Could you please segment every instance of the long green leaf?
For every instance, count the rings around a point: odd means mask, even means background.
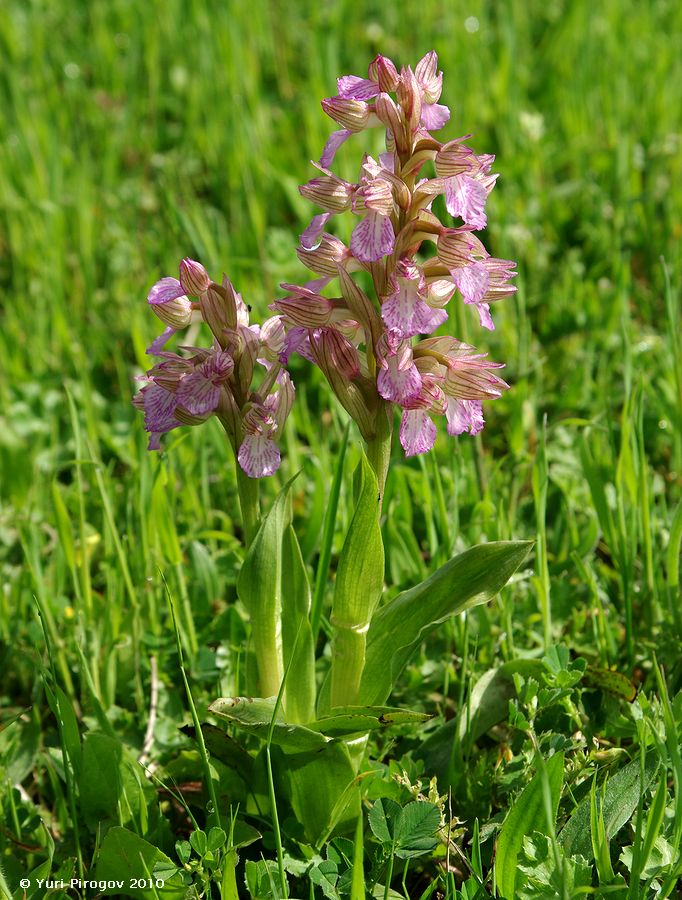
[[[376,477],[364,454],[360,464],[360,488],[354,514],[345,540],[338,567],[331,619],[333,630],[333,645],[331,675],[331,706],[342,706],[356,703],[365,661],[367,633],[371,619],[381,597],[384,575],[384,552],[379,519],[379,497]]]
[[[283,676],[281,621],[282,604],[281,591],[282,557],[282,540],[284,532],[289,524],[289,513],[288,494],[293,481],[289,481],[277,497],[269,513],[263,520],[243,563],[237,582],[237,591],[250,616],[252,638],[257,661],[260,693],[267,697],[277,695]]]
[[[284,699],[284,707],[287,720],[294,723],[307,723],[314,717],[315,694],[316,690],[313,634],[310,621],[311,591],[307,572],[294,528],[289,524],[284,533],[282,543],[281,598],[282,606],[281,618],[284,665],[288,670]]]
[[[377,613],[372,620],[367,639],[366,660],[361,685],[359,703],[376,706],[385,702],[398,676],[415,650],[428,632],[452,615],[490,600],[505,584],[523,562],[532,546],[532,542],[490,542],[468,550],[446,563],[424,582],[402,593]]]
[[[310,729],[332,737],[340,737],[364,733],[373,730],[406,724],[417,724],[428,720],[432,717],[427,714],[391,707],[347,707],[332,709],[329,715],[308,724]]]
[[[644,777],[642,781],[641,762],[638,757],[607,781],[601,810],[603,816],[606,840],[611,840],[632,816],[637,807],[640,796],[650,785],[656,773],[660,760],[654,751],[648,754],[644,764]],[[590,861],[593,857],[593,851],[590,820],[590,798],[588,795],[577,807],[557,838],[568,855],[581,855]]]
[[[516,896],[515,889],[518,867],[518,858],[522,848],[524,838],[536,830],[546,835],[554,824],[546,822],[543,772],[539,770],[518,797],[504,822],[497,844],[495,864],[495,874],[499,895],[507,900],[513,900]],[[562,787],[564,758],[562,753],[556,753],[544,764],[551,797],[551,810],[555,821]]]

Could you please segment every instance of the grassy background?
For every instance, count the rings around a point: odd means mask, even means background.
[[[224,269],[260,315],[283,282],[305,277],[292,250],[311,210],[297,193],[332,126],[318,106],[340,73],[362,73],[377,51],[409,64],[434,47],[445,74],[443,100],[454,112],[440,139],[473,132],[476,151],[496,153],[501,178],[489,204],[487,243],[494,255],[519,260],[519,294],[496,311],[497,331],[482,334],[466,310],[457,309],[453,330],[504,362],[513,391],[491,406],[482,438],[439,439],[435,456],[405,463],[398,450],[386,497],[387,580],[394,589],[414,583],[436,562],[482,539],[538,537],[535,560],[494,605],[445,630],[421,660],[437,659],[431,685],[443,709],[457,709],[476,670],[562,642],[600,665],[615,665],[649,687],[654,650],[665,665],[671,695],[681,688],[678,514],[682,480],[682,362],[679,295],[682,224],[682,65],[678,45],[682,16],[678,3],[603,0],[417,3],[155,0],[98,2],[6,0],[0,22],[0,571],[1,703],[10,719],[29,706],[21,738],[5,735],[5,747],[23,740],[20,759],[8,751],[0,783],[34,779],[33,799],[44,817],[63,828],[66,854],[74,850],[61,781],[50,775],[59,741],[44,696],[45,643],[34,596],[40,604],[60,683],[76,710],[90,710],[95,696],[132,749],[142,745],[151,654],[159,659],[162,712],[155,737],[160,754],[182,746],[176,728],[185,716],[159,569],[179,600],[182,633],[195,687],[204,699],[239,692],[242,621],[231,602],[240,551],[233,465],[216,424],[172,433],[165,457],[148,457],[140,419],[129,405],[134,376],[149,365],[143,351],[159,328],[144,303],[148,287],[186,255],[200,259],[216,278]],[[303,465],[295,507],[305,558],[313,567],[330,474],[344,421],[319,379],[296,363],[299,388],[281,473],[268,491]],[[341,167],[351,178],[359,161],[361,137],[339,152]],[[400,700],[428,705],[417,669]],[[336,534],[340,544],[349,512],[344,498]]]

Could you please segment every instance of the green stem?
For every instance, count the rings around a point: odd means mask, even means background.
[[[259,481],[248,476],[236,462],[237,482],[244,534],[244,542],[246,550],[250,546],[258,530],[260,522]]]
[[[392,405],[382,401],[382,405],[377,414],[376,419],[377,426],[375,436],[367,442],[367,458],[377,478],[380,502],[383,498],[390,460],[393,422]]]

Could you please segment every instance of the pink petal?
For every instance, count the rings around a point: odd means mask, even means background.
[[[480,302],[488,290],[490,279],[487,266],[482,262],[475,262],[465,266],[451,269],[451,275],[455,284],[460,291],[466,303],[475,304]]]
[[[367,100],[376,96],[379,92],[378,83],[358,76],[350,75],[337,78],[337,85],[340,97],[347,99],[352,99]]]
[[[147,355],[157,356],[161,354],[163,348],[168,341],[177,330],[169,325],[152,343],[145,351]]]
[[[220,397],[220,389],[199,370],[184,377],[181,381],[176,394],[177,403],[185,409],[192,415],[202,416],[215,410],[218,405]]]
[[[346,129],[342,129],[331,134],[326,143],[321,157],[319,161],[319,165],[328,168],[332,163],[338,149],[350,136],[352,132]]]
[[[238,451],[238,461],[244,472],[251,478],[259,478],[273,475],[279,467],[281,459],[279,448],[275,442],[265,435],[253,434],[245,437]]]
[[[380,369],[377,378],[377,390],[384,399],[403,405],[418,395],[422,385],[422,380],[418,370],[414,364],[409,365],[406,369],[399,370],[396,364],[389,358],[389,367]]]
[[[449,213],[453,216],[462,218],[466,224],[470,225],[477,229],[486,228],[487,218],[484,210],[488,194],[485,188],[481,183],[466,175],[455,175],[445,180],[445,187],[446,207]]]
[[[435,425],[426,411],[419,409],[415,410],[405,410],[402,416],[400,428],[400,441],[407,457],[427,452],[434,446],[437,430]]]
[[[393,152],[385,152],[379,155],[379,163],[382,168],[390,173],[394,173],[395,161],[395,156]]]
[[[440,104],[435,103],[433,104],[425,104],[422,106],[421,119],[422,126],[428,131],[438,130],[446,124],[450,117],[450,111],[448,107]]]
[[[148,432],[163,433],[179,425],[173,414],[178,403],[175,395],[158,385],[152,383],[143,390],[143,405],[145,417],[145,427]]]
[[[179,280],[173,277],[164,277],[153,285],[148,294],[147,300],[149,304],[155,305],[168,303],[170,301],[184,296],[185,292]]]
[[[395,244],[395,236],[390,219],[378,212],[371,210],[361,222],[356,226],[351,237],[350,248],[355,257],[359,260],[365,262],[373,262],[392,252]]]
[[[455,436],[467,432],[474,434],[478,433],[484,428],[484,421],[481,402],[474,400],[460,400],[448,396],[446,413],[448,434]]]
[[[300,236],[301,246],[308,250],[314,250],[320,243],[324,228],[332,213],[326,212],[321,214],[314,216],[309,225]]]
[[[480,325],[485,328],[491,331],[495,330],[495,326],[490,313],[490,307],[488,303],[481,303],[476,304],[476,306],[479,316]]]
[[[430,334],[447,319],[447,312],[442,309],[432,309],[417,293],[416,286],[412,288],[409,284],[405,285],[382,304],[381,315],[387,327],[398,332],[401,338],[407,338],[417,334]]]

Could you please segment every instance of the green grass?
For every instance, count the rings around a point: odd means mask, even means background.
[[[682,14],[678,3],[627,0],[483,3],[266,2],[7,0],[0,21],[0,667],[0,865],[12,892],[25,872],[88,873],[110,825],[125,826],[171,857],[196,822],[208,831],[205,761],[179,727],[192,722],[164,586],[173,596],[185,669],[200,720],[212,698],[243,693],[246,667],[244,613],[234,595],[242,548],[234,464],[217,423],[171,433],[164,456],[148,456],[140,419],[129,403],[135,376],[149,365],[143,351],[158,329],[144,302],[149,286],[186,255],[201,259],[215,278],[224,270],[262,316],[281,282],[303,278],[293,248],[312,211],[297,193],[331,128],[318,103],[334,92],[337,74],[362,73],[377,51],[408,64],[435,47],[444,73],[444,100],[454,111],[442,139],[473,132],[476,150],[496,153],[500,182],[490,199],[488,244],[495,255],[519,260],[519,293],[495,312],[497,330],[489,336],[459,308],[453,331],[504,362],[512,390],[490,407],[481,438],[440,438],[430,459],[404,461],[397,447],[384,501],[387,585],[393,593],[415,583],[453,554],[484,540],[535,539],[534,558],[491,605],[445,624],[402,678],[394,703],[439,714],[423,735],[400,733],[374,742],[377,775],[368,780],[367,803],[389,790],[402,805],[412,796],[389,779],[403,767],[413,783],[435,775],[462,828],[448,873],[429,857],[415,861],[406,881],[416,898],[434,884],[450,898],[490,895],[492,836],[534,772],[534,740],[545,757],[564,740],[566,767],[557,828],[603,776],[654,751],[665,770],[640,794],[629,825],[610,838],[614,896],[652,897],[656,879],[674,896],[681,835],[682,621],[679,575],[682,486],[682,349],[679,336],[682,217]],[[346,420],[320,379],[301,361],[293,366],[299,388],[278,476],[263,488],[267,502],[297,469],[292,508],[305,562],[315,576],[327,501]],[[615,667],[641,689],[633,705],[551,670],[539,688],[554,692],[544,713],[533,709],[532,677],[521,668],[510,721],[477,738],[437,728],[466,717],[473,681],[492,667],[540,658],[557,643],[599,668]],[[122,774],[110,800],[94,798],[82,773],[105,753],[91,734],[108,735]],[[332,574],[352,512],[351,473],[359,458],[359,437],[351,428],[331,555]],[[245,861],[275,860],[271,821],[249,799],[240,808],[265,836],[242,850],[236,878],[243,894]],[[240,793],[231,769],[210,759],[225,832]],[[154,688],[157,695],[149,780],[138,766]],[[379,852],[365,829],[366,883],[384,884]],[[640,856],[657,827],[657,852],[674,856],[657,874]],[[338,154],[346,175],[353,179],[361,146],[356,140]],[[286,862],[298,853],[280,809]],[[632,867],[647,877],[629,879],[620,846],[633,846]],[[601,891],[610,872],[587,861]],[[396,859],[393,889],[400,890],[403,862]]]

